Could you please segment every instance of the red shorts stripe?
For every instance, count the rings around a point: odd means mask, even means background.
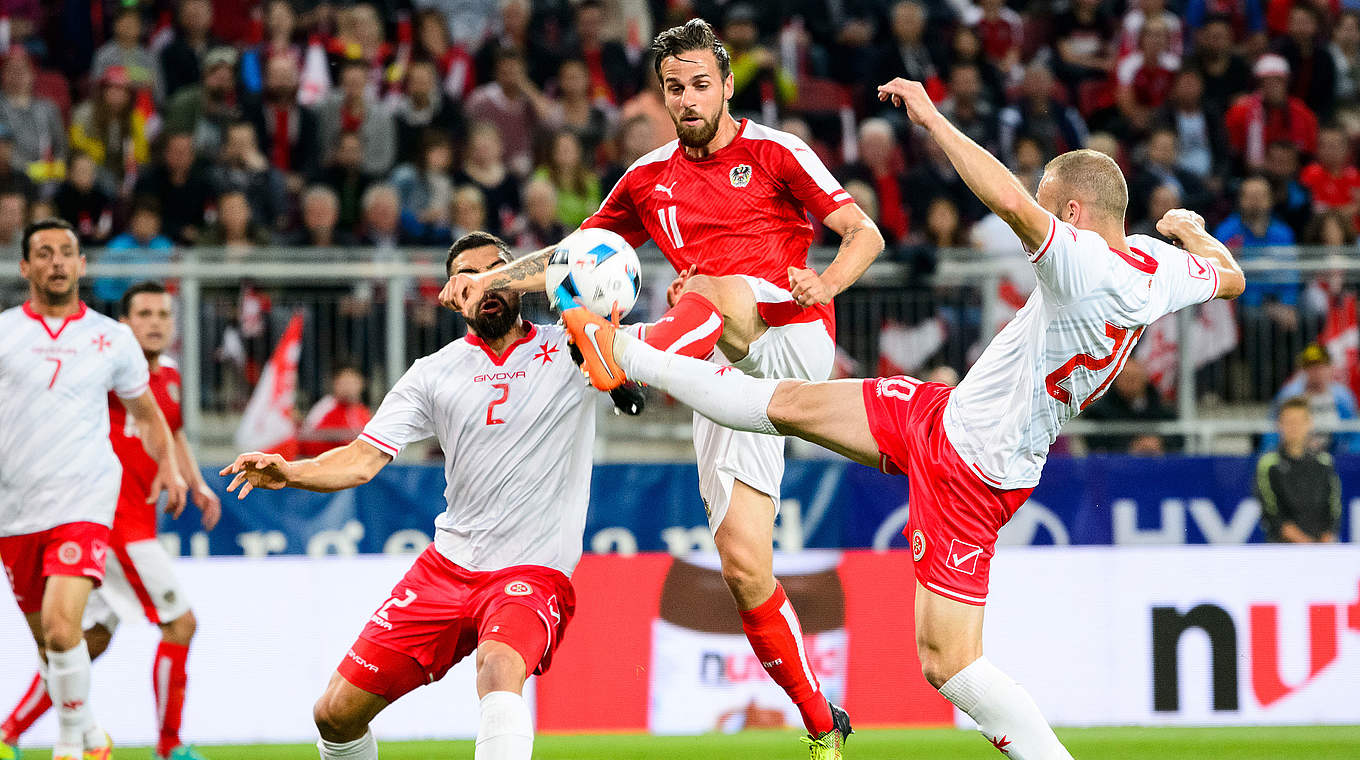
[[[133,591],[148,621],[158,625],[165,621],[161,620],[154,602],[142,579],[135,563],[127,551],[126,543],[114,542],[110,545],[121,568],[128,585]]]

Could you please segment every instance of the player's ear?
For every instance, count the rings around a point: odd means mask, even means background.
[[[729,101],[734,95],[734,75],[730,71],[724,81],[724,100]]]

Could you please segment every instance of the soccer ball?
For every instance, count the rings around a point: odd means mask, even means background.
[[[629,312],[636,302],[640,291],[640,263],[634,248],[618,234],[601,228],[585,228],[574,232],[559,243],[549,259],[546,269],[546,289],[550,302],[559,310],[572,307],[576,298],[591,312],[608,318],[616,307],[621,315]]]

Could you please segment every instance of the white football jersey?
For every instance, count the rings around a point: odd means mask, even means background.
[[[491,571],[524,564],[547,566],[570,575],[581,555],[590,484],[595,422],[595,394],[571,359],[565,330],[561,326],[531,325],[529,334],[497,358],[481,340],[470,335],[416,361],[387,395],[359,438],[394,457],[408,444],[435,435],[445,454],[447,510],[436,519],[435,548],[451,561],[472,571]]]
[[[109,439],[109,391],[129,400],[148,390],[148,364],[130,328],[82,305],[77,314],[61,322],[44,319],[27,304],[0,312],[0,535],[19,535],[42,531],[63,524],[89,521],[111,526],[123,472]]]
[[[1050,447],[1063,424],[1104,394],[1127,360],[1146,326],[1168,313],[1214,298],[1220,285],[1217,271],[1210,261],[1145,235],[1128,236],[1129,253],[1113,250],[1098,233],[1080,230],[1053,217],[1046,241],[1029,256],[1039,284],[1025,305],[991,342],[951,395],[944,412],[944,431],[962,459],[989,484],[1006,489],[1031,487],[1037,484]]]

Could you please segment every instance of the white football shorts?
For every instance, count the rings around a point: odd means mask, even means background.
[[[172,559],[161,543],[154,538],[118,546],[111,545],[106,561],[105,576],[102,586],[92,592],[87,603],[82,624],[84,630],[98,623],[111,632],[116,631],[122,615],[139,609],[149,622],[157,625],[172,622],[190,610],[190,605],[173,571]]]

